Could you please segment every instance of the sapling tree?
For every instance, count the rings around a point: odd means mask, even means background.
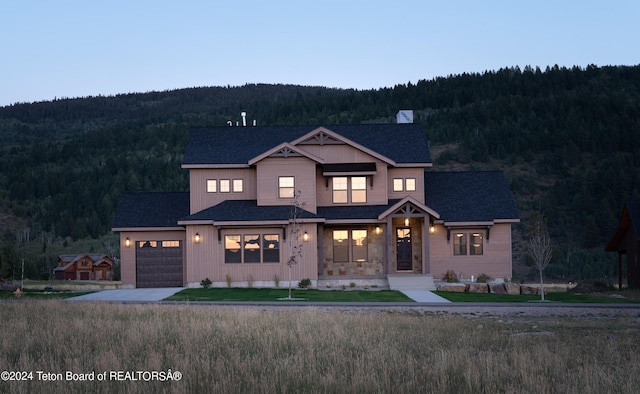
[[[300,202],[301,191],[297,191],[294,195],[291,205],[291,211],[289,219],[289,236],[288,240],[289,252],[289,256],[287,261],[287,265],[289,268],[289,289],[288,298],[291,299],[292,279],[292,272],[293,266],[298,264],[302,257],[302,250],[301,233],[303,208],[305,204],[304,202]]]
[[[541,301],[544,301],[544,294],[543,271],[551,261],[552,253],[550,238],[544,215],[539,211],[534,211],[531,215],[528,234],[528,239],[525,245],[525,249],[527,253],[532,259],[539,272]]]

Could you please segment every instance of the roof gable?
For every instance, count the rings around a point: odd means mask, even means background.
[[[268,150],[262,154],[256,157],[249,160],[248,164],[253,165],[265,158],[270,157],[281,157],[285,158],[290,157],[305,157],[318,163],[323,163],[323,160],[289,143],[285,142],[273,148]]]
[[[417,165],[431,166],[431,160],[425,131],[421,124],[378,124],[372,125],[291,126],[228,127],[196,128],[191,130],[182,164],[183,168],[234,166],[248,166],[250,161],[262,156],[266,152],[287,143],[292,145],[317,144],[349,144],[368,153],[375,153],[375,157],[394,165]]]

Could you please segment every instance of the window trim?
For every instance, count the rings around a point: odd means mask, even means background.
[[[293,199],[295,196],[295,176],[278,176],[278,198],[283,199]],[[287,180],[291,178],[292,186],[283,186],[282,183],[283,180]],[[283,191],[288,192],[284,195]]]
[[[275,232],[269,231],[267,232],[230,233],[224,235],[224,264],[246,264],[250,265],[261,264],[279,264],[282,259],[280,254],[281,250],[281,234]],[[251,237],[256,235],[258,238],[258,248],[254,249],[259,252],[259,261],[246,261],[246,249],[245,245],[247,237]],[[236,250],[236,248],[227,248],[227,239],[232,237],[239,238],[239,241],[232,240],[232,242],[238,242],[239,247],[237,249],[239,252],[239,261],[228,261],[228,251],[232,250]],[[265,261],[265,250],[277,250],[277,261]],[[270,239],[270,242],[274,242],[275,248],[268,248],[264,238],[268,237],[272,237],[274,236],[278,238],[275,241]]]
[[[231,180],[229,179],[220,179],[219,182],[219,192],[222,193],[230,193],[231,191]]]
[[[217,193],[217,179],[207,179],[206,182],[206,187],[207,193]]]
[[[331,235],[332,233],[332,256],[333,262],[338,263],[365,263],[369,262],[369,241],[368,239],[370,234],[369,229],[363,228],[351,228],[347,229],[333,229]],[[336,253],[335,232],[346,232],[347,236],[344,242],[346,242],[347,254],[347,260],[336,260]],[[363,249],[366,255],[366,259],[354,259],[354,251],[356,247],[354,238],[353,233],[357,231],[362,231],[365,233],[364,238],[364,242]],[[346,245],[341,245],[343,247]]]
[[[232,192],[235,193],[243,193],[244,191],[244,184],[243,179],[239,178],[241,179],[233,179],[231,182],[232,188]]]
[[[474,231],[472,230],[466,230],[462,231],[456,231],[453,235],[453,256],[484,256],[485,232],[481,230]],[[480,241],[476,247],[473,242],[478,236]],[[463,244],[456,241],[461,238],[465,240]],[[464,245],[464,249],[460,249],[462,245]],[[462,237],[458,236],[462,235]]]
[[[341,205],[346,204],[354,204],[356,205],[368,203],[367,182],[367,176],[359,176],[335,176],[331,178],[332,203]],[[364,178],[363,188],[354,189],[353,184],[354,178]],[[345,179],[346,181],[345,188],[336,189],[336,179]],[[363,193],[364,197],[363,201],[354,201],[356,193],[358,194]],[[338,191],[340,196],[345,195],[344,199],[340,198],[338,202],[335,195]]]

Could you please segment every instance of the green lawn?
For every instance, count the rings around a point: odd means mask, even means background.
[[[505,294],[483,293],[448,292],[438,291],[434,291],[434,293],[453,302],[527,302],[540,301],[540,296],[534,295],[513,295]],[[549,301],[565,303],[640,303],[640,300],[607,296],[608,295],[595,295],[575,294],[567,292],[551,292],[545,296],[545,300]]]
[[[282,301],[278,299],[288,297],[288,289],[278,288],[195,288],[193,289],[185,289],[166,299],[168,301]],[[346,291],[340,290],[292,289],[292,298],[301,299],[300,301],[323,302],[412,302],[414,301],[398,291],[386,290],[352,290]],[[285,300],[282,302],[289,302]]]

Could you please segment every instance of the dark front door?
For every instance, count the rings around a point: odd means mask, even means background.
[[[397,271],[403,271],[412,270],[412,257],[411,234],[411,228],[396,228],[396,251]]]

